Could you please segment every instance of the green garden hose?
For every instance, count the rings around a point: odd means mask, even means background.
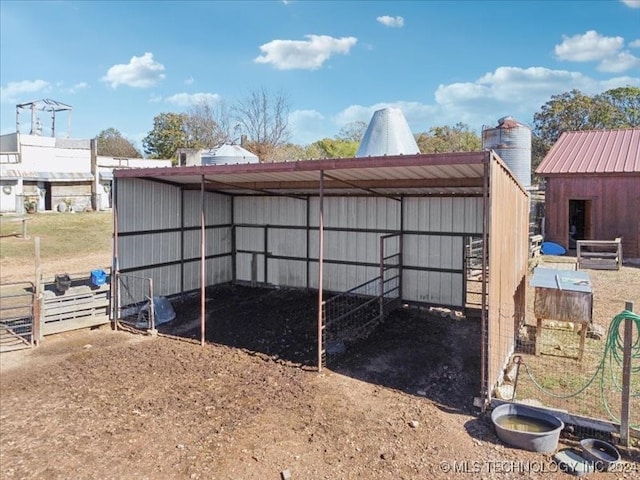
[[[609,374],[613,385],[617,391],[622,392],[622,386],[618,383],[616,373],[622,369],[624,349],[624,339],[621,330],[624,326],[625,319],[631,319],[638,333],[631,347],[631,377],[640,374],[640,315],[624,310],[613,318],[610,324],[602,357],[594,374],[585,384],[575,392],[565,395],[558,395],[543,388],[535,379],[524,362],[520,360],[519,365],[524,365],[527,373],[534,385],[543,393],[554,398],[565,399],[575,397],[585,390],[599,377],[600,381],[600,390],[602,402],[611,419],[617,422],[621,421],[610,410],[605,394],[605,375]],[[630,398],[640,397],[640,391],[630,392]],[[632,386],[639,384],[632,382]]]

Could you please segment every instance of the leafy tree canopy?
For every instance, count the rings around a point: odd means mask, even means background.
[[[97,154],[101,156],[128,158],[141,158],[142,156],[136,147],[115,128],[109,128],[104,130],[103,130],[96,136],[97,144]]]
[[[582,94],[578,89],[552,96],[550,100],[542,106],[540,111],[534,114],[534,133],[549,147],[555,143],[562,132],[597,129],[629,128],[640,126],[640,88],[634,87],[623,87],[610,90],[600,94],[592,96]]]
[[[640,87],[620,87],[592,96],[586,95],[575,89],[561,94],[552,96],[550,100],[541,107],[540,111],[534,114],[534,123],[532,145],[532,168],[535,170],[544,157],[563,132],[568,131],[626,128],[640,127]]]
[[[421,153],[438,153],[457,152],[478,151],[482,149],[482,143],[481,139],[476,133],[471,130],[469,126],[463,123],[458,123],[453,126],[441,126],[431,127],[428,132],[420,133],[416,135],[416,141]]]
[[[187,117],[185,114],[167,113],[161,113],[154,117],[154,123],[153,128],[142,141],[144,150],[151,158],[164,159],[171,159],[175,161],[175,155],[178,148],[185,147],[191,147],[186,126],[186,121]]]

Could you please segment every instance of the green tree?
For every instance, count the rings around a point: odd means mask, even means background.
[[[336,138],[332,139],[328,137],[323,139],[319,140],[309,146],[313,148],[313,152],[317,152],[318,158],[349,158],[354,157],[359,145],[359,141],[352,141]]]
[[[183,147],[194,148],[190,141],[186,126],[187,116],[184,114],[168,113],[161,113],[154,117],[154,123],[153,128],[143,140],[142,142],[144,150],[151,158],[164,159],[171,159],[175,162],[175,156],[177,149]]]
[[[420,133],[416,135],[416,141],[421,153],[437,153],[458,152],[479,151],[482,147],[482,143],[481,139],[476,133],[471,130],[469,126],[463,123],[458,123],[454,126],[441,126],[431,127],[428,132]]]
[[[126,138],[115,128],[110,128],[103,130],[96,136],[97,144],[97,154],[103,156],[129,158],[142,158],[141,154],[131,141]]]
[[[542,106],[540,111],[534,114],[534,122],[532,146],[532,166],[537,166],[564,131],[572,131],[640,127],[640,88],[634,87],[622,87],[609,90],[593,96],[586,95],[575,89],[558,95],[553,95],[549,101]]]
[[[264,162],[273,161],[276,149],[288,142],[290,135],[288,120],[290,105],[288,98],[283,92],[271,93],[263,87],[248,94],[245,98],[240,100],[233,106],[232,110],[243,132],[247,137],[246,147],[255,154]]]
[[[612,106],[615,113],[612,117],[608,128],[631,128],[640,126],[640,87],[621,87],[609,90],[598,96]]]

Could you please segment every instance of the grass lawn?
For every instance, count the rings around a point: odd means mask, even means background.
[[[40,256],[44,275],[52,275],[57,271],[66,271],[70,273],[87,269],[109,266],[112,249],[113,216],[111,212],[61,213],[51,213],[29,214],[28,232],[29,240],[21,238],[22,223],[16,220],[15,216],[0,216],[0,278],[3,282],[12,281],[32,280],[35,266],[35,238],[40,237]]]

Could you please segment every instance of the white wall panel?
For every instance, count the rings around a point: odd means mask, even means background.
[[[258,225],[270,224],[285,225],[293,225],[302,226],[306,225],[306,200],[284,197],[236,197],[234,201],[234,219],[236,223],[246,223]]]
[[[403,296],[405,300],[436,304],[456,306],[462,307],[463,299],[463,278],[462,274],[449,273],[443,272],[433,272],[410,270],[403,270]]]
[[[181,260],[180,245],[180,232],[165,232],[163,233],[155,233],[140,235],[119,237],[119,265],[120,269],[126,269],[176,261]]]
[[[205,263],[205,273],[207,281],[205,285],[215,285],[232,281],[232,261],[231,256],[212,259],[207,259]],[[200,279],[201,269],[200,261],[194,261],[185,263],[184,274],[185,278],[184,285],[185,291],[196,290],[201,287]]]
[[[292,287],[303,288],[307,287],[306,261],[300,261],[277,259],[270,259],[268,261],[268,282],[274,285]]]
[[[226,227],[222,228],[206,229],[205,246],[205,256],[224,254],[232,252],[231,227]],[[184,257],[186,260],[201,257],[201,232],[199,228],[198,230],[188,230],[184,232]]]
[[[267,243],[268,241],[268,250],[272,255],[283,256],[292,256],[306,258],[306,249],[307,251],[306,238],[307,233],[306,230],[290,230],[278,228],[279,229],[269,229]]]
[[[447,236],[404,234],[403,239],[403,259],[404,265],[431,268],[454,269],[462,269],[463,265],[463,238],[459,236],[455,237]]]
[[[260,227],[241,227],[236,227],[236,250],[246,250],[258,252],[264,252],[265,245],[264,244],[264,228]]]
[[[482,234],[482,198],[478,197],[463,198],[459,197],[413,197],[404,199],[404,229],[409,230],[416,230],[428,232],[448,232]]]
[[[252,281],[252,261],[253,255],[248,253],[237,253],[236,258],[236,277],[238,281]],[[264,255],[260,254],[255,256],[257,267],[257,275],[255,280],[258,282],[264,282]]]
[[[231,224],[231,205],[232,201],[230,196],[221,195],[209,192],[205,192],[204,204],[205,216],[205,224],[210,226],[214,225]],[[201,222],[201,208],[200,191],[184,191],[184,227],[200,226]]]
[[[173,228],[180,228],[181,207],[180,188],[170,185],[133,178],[122,178],[117,180],[117,192],[118,226],[120,232],[128,232],[146,230],[157,230]]]

